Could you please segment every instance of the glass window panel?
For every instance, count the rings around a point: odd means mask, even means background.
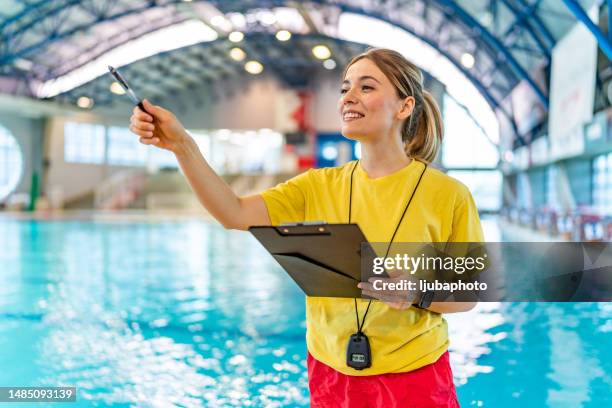
[[[486,171],[471,171],[456,170],[448,172],[448,175],[457,179],[463,183],[468,187],[472,194],[479,210],[490,211],[498,211],[501,205],[502,173],[496,170]]]
[[[104,162],[105,150],[105,130],[104,126],[95,124],[84,123],[66,122],[64,129],[64,153],[66,162],[101,164]]]
[[[178,164],[177,160],[173,153],[169,151],[153,147],[149,152],[149,158],[151,167],[158,169],[161,168],[177,168]]]
[[[444,95],[444,111],[443,118],[445,133],[442,149],[442,162],[445,168],[467,168],[471,167],[482,168],[495,168],[499,160],[499,154],[497,146],[491,143],[482,130],[476,123],[464,108],[459,105],[455,100],[447,95]]]
[[[612,215],[612,153],[597,156],[593,161],[593,205],[596,211],[603,215],[607,216]]]
[[[108,164],[113,165],[138,166],[143,166],[147,163],[148,147],[140,142],[137,136],[130,132],[128,128],[118,127],[108,127]]]
[[[3,201],[16,187],[23,174],[23,158],[21,150],[14,136],[4,127],[0,125],[0,201]]]

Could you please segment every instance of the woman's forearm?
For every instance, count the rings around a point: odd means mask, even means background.
[[[472,309],[476,306],[477,302],[432,302],[430,306],[426,309],[438,313],[453,313],[464,312],[468,311]]]
[[[271,223],[266,205],[261,195],[255,195],[248,197],[238,197],[223,180],[214,171],[208,164],[202,155],[197,145],[173,113],[159,106],[153,105],[146,98],[143,102],[144,111],[140,106],[135,107],[130,120],[130,130],[140,137],[141,143],[170,151],[174,153],[191,187],[201,204],[226,228],[239,229],[246,229],[252,225],[270,225]]]
[[[220,176],[217,175],[204,158],[194,140],[190,137],[186,137],[182,143],[174,151],[182,170],[195,194],[200,202],[210,213],[215,218],[226,228],[243,229],[249,227],[243,218],[241,200],[231,189]]]

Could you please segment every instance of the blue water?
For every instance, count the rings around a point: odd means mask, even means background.
[[[0,220],[0,386],[77,386],[79,402],[52,406],[255,406],[308,406],[304,310],[304,295],[249,233],[226,231],[217,225],[201,221],[160,222],[20,221]],[[612,304],[581,304],[487,303],[470,312],[448,316],[451,341],[451,360],[460,401],[463,407],[612,407]]]

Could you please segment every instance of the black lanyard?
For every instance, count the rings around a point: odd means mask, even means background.
[[[387,257],[393,241],[400,226],[406,213],[415,194],[418,188],[422,178],[427,168],[427,164],[425,164],[424,168],[406,205],[398,223],[389,242],[385,255],[385,260]],[[363,326],[372,301],[372,299],[369,300],[363,319],[360,324],[356,298],[354,298],[355,311],[356,315],[357,331],[358,334],[362,334]],[[349,204],[349,210],[348,223],[351,224],[352,204],[353,176],[356,168],[359,163],[359,160],[357,160],[351,172],[350,177]]]

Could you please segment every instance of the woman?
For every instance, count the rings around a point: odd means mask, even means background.
[[[174,152],[187,178],[202,204],[227,228],[244,230],[253,225],[276,225],[287,222],[323,220],[329,223],[357,222],[370,242],[480,242],[483,238],[475,204],[467,188],[461,183],[426,165],[435,158],[442,140],[442,124],[439,110],[433,97],[422,89],[422,75],[415,66],[398,53],[384,49],[371,49],[353,59],[345,69],[338,106],[344,137],[361,142],[362,159],[337,168],[310,170],[261,194],[238,198],[207,164],[193,141],[172,113],[145,101],[146,113],[135,107],[130,129],[139,136],[141,142]],[[308,371],[312,407],[458,407],[449,363],[447,325],[441,314],[467,311],[474,307],[475,303],[462,302],[432,302],[426,309],[414,307],[407,294],[396,293],[396,297],[373,302],[334,298],[306,297],[308,361]],[[372,365],[360,371],[349,366],[346,358],[347,342],[356,331],[366,334],[371,345]],[[367,283],[360,283],[363,293],[380,297]]]

